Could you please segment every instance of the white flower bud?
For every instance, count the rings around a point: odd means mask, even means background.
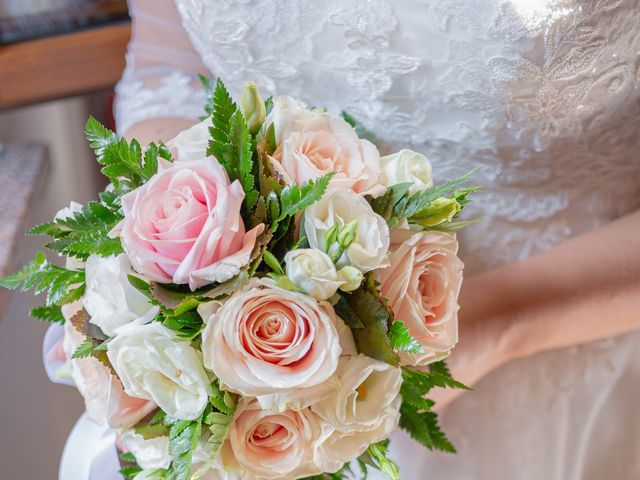
[[[248,126],[249,130],[253,133],[257,132],[263,123],[266,117],[266,110],[264,102],[255,83],[251,82],[246,82],[244,86],[240,102],[240,108]]]
[[[326,300],[335,294],[340,285],[335,267],[330,257],[322,251],[314,249],[298,249],[288,252],[285,257],[286,273],[288,278],[300,289],[318,300]]]
[[[345,266],[338,271],[338,278],[343,284],[339,287],[341,291],[350,292],[356,290],[360,285],[363,279],[363,275],[361,271],[356,268],[352,266]]]

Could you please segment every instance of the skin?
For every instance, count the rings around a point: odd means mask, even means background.
[[[554,349],[572,346],[632,331],[640,326],[640,215],[639,209],[601,228],[573,238],[551,250],[531,257],[524,261],[466,278],[463,284],[460,300],[459,342],[448,361],[454,377],[466,384],[472,385],[495,368],[511,360]],[[438,390],[434,398],[441,408],[461,394],[460,390]]]
[[[547,252],[536,255],[524,261],[465,278],[460,298],[459,343],[448,360],[448,364],[455,378],[471,386],[493,370],[511,360],[553,349],[567,347],[629,332],[640,327],[640,209],[612,222],[604,227],[573,238]],[[160,118],[135,125],[124,135],[129,138],[137,138],[143,145],[153,140],[173,138],[176,134],[192,125],[193,121],[173,118]],[[462,390],[436,390],[434,397],[440,410],[460,395]]]

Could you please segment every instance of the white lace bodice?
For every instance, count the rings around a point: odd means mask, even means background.
[[[483,221],[463,238],[466,261],[472,271],[526,258],[532,253],[549,248],[569,236],[589,229],[640,206],[640,117],[636,110],[639,101],[640,13],[636,0],[445,0],[331,0],[319,2],[307,0],[177,0],[177,6],[190,39],[208,69],[236,90],[245,80],[254,80],[269,94],[292,94],[316,105],[347,110],[378,135],[390,149],[407,145],[426,153],[433,162],[436,176],[448,179],[480,166],[474,177],[484,188],[473,208]],[[149,89],[134,80],[119,90],[132,100],[121,102],[129,108],[118,120],[121,127],[169,110],[181,116],[192,117],[202,110],[203,95],[189,88],[191,78],[174,70]]]
[[[253,80],[268,94],[291,94],[313,104],[348,111],[381,139],[386,150],[408,147],[428,154],[437,180],[453,178],[478,167],[473,180],[484,187],[468,210],[482,221],[461,233],[462,256],[470,272],[520,260],[640,207],[640,1],[627,0],[175,0],[184,29],[204,65],[237,93],[244,80]],[[607,466],[605,453],[595,449],[604,391],[611,393],[633,369],[629,359],[640,337],[631,335],[624,338],[546,354],[508,365],[493,374],[449,409],[444,421],[460,447],[461,455],[448,460],[434,455],[414,464],[444,479],[523,478],[581,479],[602,477],[584,471],[593,462]],[[193,70],[181,67],[169,73],[140,69],[131,63],[119,87],[118,123],[121,130],[171,107],[176,116],[191,117],[201,110],[203,98],[194,81]],[[614,479],[625,479],[640,466],[628,463],[629,449],[640,451],[640,437],[628,442],[610,441],[621,450],[610,458],[627,462],[627,468],[612,469]],[[599,399],[597,408],[588,403],[573,409],[572,404],[584,396]],[[517,472],[520,464],[543,465],[529,475]],[[581,446],[577,452],[565,450],[572,440]],[[532,423],[523,411],[540,420]],[[548,463],[548,452],[559,457]],[[490,429],[492,441],[483,440]],[[510,460],[505,465],[502,448]],[[497,461],[495,470],[485,465]]]

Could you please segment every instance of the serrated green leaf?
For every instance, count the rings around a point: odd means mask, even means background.
[[[224,155],[228,149],[229,139],[229,128],[231,116],[238,110],[223,82],[218,78],[212,94],[211,107],[212,125],[209,130],[211,135],[207,150],[207,155],[214,155],[222,165],[226,168]]]
[[[112,193],[103,192],[101,202],[90,202],[81,210],[66,218],[58,219],[36,226],[30,230],[30,234],[51,236],[55,239],[46,246],[60,253],[84,259],[93,253],[103,256],[118,254],[123,251],[119,238],[109,238],[109,233],[122,219],[119,202]]]
[[[94,348],[94,344],[91,340],[87,339],[82,342],[75,350],[71,357],[73,359],[87,358],[87,357],[91,356]]]
[[[414,353],[424,352],[421,345],[411,334],[409,330],[402,321],[394,321],[389,330],[389,336],[392,348],[399,351]]]
[[[45,321],[52,323],[64,323],[65,319],[62,313],[60,306],[56,305],[52,305],[48,306],[45,305],[31,309],[29,313],[32,317]]]
[[[447,438],[440,428],[438,421],[437,414],[432,411],[421,411],[405,402],[401,405],[400,414],[401,412],[399,426],[408,432],[412,438],[430,450],[438,450],[451,453],[456,453],[455,448]]]
[[[0,286],[11,289],[19,288],[23,291],[32,290],[36,294],[47,291],[46,300],[46,306],[59,305],[72,302],[80,297],[84,290],[84,272],[71,270],[49,263],[43,252],[37,252],[33,260],[23,267],[23,269],[4,278],[0,279]]]

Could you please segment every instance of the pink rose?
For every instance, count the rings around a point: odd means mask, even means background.
[[[255,396],[275,394],[295,396],[297,390],[322,385],[335,372],[342,349],[339,336],[346,337],[349,333],[340,319],[336,317],[330,304],[317,301],[308,295],[279,288],[269,280],[253,280],[243,289],[235,293],[209,317],[205,318],[206,326],[202,336],[202,348],[205,366],[214,372],[225,386],[246,396]],[[342,340],[346,349],[352,350],[347,344],[353,342],[351,337]]]
[[[224,168],[213,158],[192,161],[182,161],[172,164],[162,163],[156,175],[144,185],[124,196],[122,202],[125,217],[120,226],[120,234],[124,243],[124,247],[135,270],[153,280],[160,282],[188,283],[192,290],[212,282],[222,282],[238,274],[241,268],[248,262],[257,237],[265,227],[261,224],[247,233],[240,212],[244,193],[238,181],[230,183]]]
[[[317,417],[308,408],[298,412],[290,410],[283,412],[272,412],[261,409],[257,402],[253,401],[246,405],[235,418],[229,432],[229,440],[233,454],[238,464],[255,479],[286,479],[299,478],[321,473],[319,468],[313,463],[314,449],[314,442],[320,439],[322,427]]]
[[[463,263],[457,256],[458,245],[454,235],[430,231],[420,232],[402,229],[391,229],[390,266],[375,272],[375,277],[381,284],[381,292],[389,301],[398,320],[401,320],[423,347],[424,353],[399,353],[404,364],[424,365],[446,357],[457,342],[457,325],[458,297],[462,281]]]
[[[278,126],[277,131],[286,131],[272,158],[272,166],[289,183],[295,182],[299,184],[331,172],[336,172],[331,184],[338,188],[350,189],[360,194],[381,195],[386,190],[379,182],[379,152],[371,142],[358,138],[353,128],[339,116],[330,113],[308,112],[302,122],[299,118],[290,126]]]
[[[85,400],[86,413],[93,421],[99,424],[107,423],[111,428],[128,428],[134,425],[157,407],[154,402],[129,396],[124,391],[120,380],[104,365],[97,359],[93,357],[77,359],[70,359],[72,377],[76,387]],[[84,336],[75,329],[69,320],[81,307],[80,302],[62,306],[66,321],[64,326],[65,334],[63,347],[67,358],[71,357],[79,345],[85,340]]]

